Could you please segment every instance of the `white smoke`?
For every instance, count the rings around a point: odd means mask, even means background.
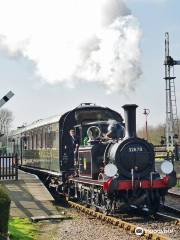
[[[108,92],[120,91],[124,91],[135,88],[137,80],[141,74],[140,63],[140,51],[139,47],[141,34],[137,19],[131,13],[122,0],[12,0],[0,1],[0,46],[1,50],[8,52],[9,56],[14,57],[23,56],[35,62],[37,74],[50,83],[64,83],[70,86],[73,86],[80,81],[89,82],[97,82],[104,86]]]

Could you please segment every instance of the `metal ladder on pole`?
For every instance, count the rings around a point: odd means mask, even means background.
[[[174,78],[170,80],[170,87],[171,95],[172,113],[173,123],[172,125],[174,134],[177,134],[179,137],[179,128],[178,119],[177,110],[176,95],[175,83],[174,80],[176,78]]]
[[[178,139],[179,133],[179,128],[177,112],[176,93],[175,84],[174,69],[174,65],[180,65],[180,61],[175,61],[169,54],[169,33],[165,32],[165,63],[164,61],[165,68],[165,79],[164,77],[166,84],[166,143],[167,153],[172,152],[170,153],[174,153],[175,147],[174,147]],[[171,71],[173,67],[173,77],[171,73]]]

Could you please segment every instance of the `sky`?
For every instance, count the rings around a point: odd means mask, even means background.
[[[148,119],[148,124],[155,125],[165,122],[165,93],[164,68],[163,64],[164,58],[164,32],[170,32],[170,55],[176,60],[180,60],[180,17],[179,13],[180,5],[179,0],[123,0],[101,0],[97,1],[93,0],[52,0],[30,0],[23,0],[6,1],[0,0],[0,80],[1,86],[0,93],[2,97],[10,90],[14,92],[14,97],[3,107],[12,111],[14,116],[13,129],[25,123],[30,123],[36,120],[63,113],[75,107],[84,102],[90,102],[109,107],[123,114],[122,105],[129,103],[134,103],[138,105],[137,114],[137,126],[141,129],[145,124],[145,117],[142,112],[145,107],[151,110]],[[180,110],[180,66],[175,66],[177,105],[179,114]]]

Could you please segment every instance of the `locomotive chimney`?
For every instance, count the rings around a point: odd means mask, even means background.
[[[123,106],[122,106],[124,110],[125,120],[125,126],[126,132],[125,137],[127,138],[136,137],[136,108],[139,107],[135,104],[127,104]]]

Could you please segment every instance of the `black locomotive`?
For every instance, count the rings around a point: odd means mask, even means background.
[[[13,151],[20,153],[22,162],[21,167],[43,174],[49,180],[49,186],[54,187],[58,193],[62,194],[92,206],[107,213],[132,208],[136,208],[145,211],[150,214],[154,213],[158,210],[161,198],[164,199],[168,189],[176,184],[176,176],[172,164],[167,161],[163,162],[162,167],[166,175],[162,176],[155,170],[155,159],[153,145],[144,140],[136,136],[136,111],[137,105],[132,104],[123,106],[125,114],[125,125],[120,114],[108,108],[105,108],[90,104],[81,104],[80,106],[62,115],[55,118],[36,122],[31,125],[14,132],[11,137]],[[76,135],[78,137],[79,145],[77,152],[72,155],[72,151],[69,150],[69,129],[75,129]]]

